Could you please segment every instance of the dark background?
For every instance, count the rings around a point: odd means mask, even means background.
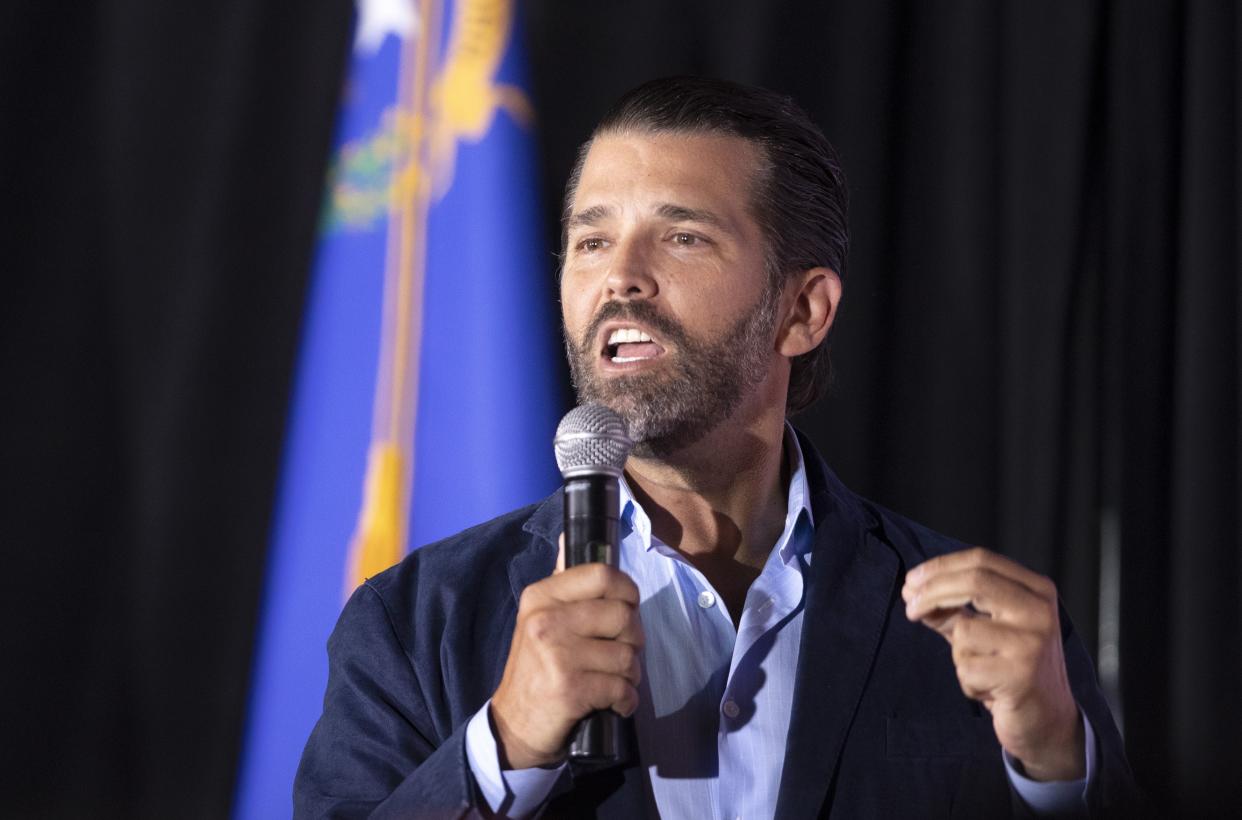
[[[1132,764],[1146,790],[1176,816],[1214,816],[1239,803],[1242,677],[1240,400],[1242,396],[1239,120],[1241,19],[1233,2],[723,2],[678,0],[595,3],[536,0],[523,8],[541,134],[549,243],[556,241],[556,201],[574,149],[611,100],[639,81],[669,73],[707,73],[767,85],[795,95],[839,147],[852,185],[852,246],[846,299],[833,345],[838,378],[832,395],[799,421],[855,490],[941,530],[999,549],[1050,575],[1113,686]],[[207,4],[104,0],[89,5],[20,1],[0,9],[0,255],[6,276],[0,315],[0,488],[6,566],[0,761],[6,814],[21,816],[221,817],[231,804],[276,473],[324,170],[349,41],[350,1],[222,0]]]

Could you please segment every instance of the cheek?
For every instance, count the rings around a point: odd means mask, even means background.
[[[695,335],[701,338],[716,338],[732,328],[745,312],[749,312],[755,305],[737,299],[735,294],[719,289],[706,292],[683,296],[676,305],[671,305],[671,312]]]
[[[581,295],[563,286],[560,292],[562,320],[565,328],[571,340],[577,343],[581,341],[581,335],[591,317],[590,309]]]

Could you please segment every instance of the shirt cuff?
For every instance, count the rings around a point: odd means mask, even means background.
[[[535,768],[501,771],[498,748],[491,724],[489,699],[468,723],[466,734],[466,753],[469,766],[482,795],[492,813],[516,820],[532,816],[546,799],[565,768],[565,764],[553,769]]]
[[[1067,815],[1085,814],[1087,806],[1086,799],[1087,789],[1095,775],[1096,743],[1093,729],[1086,715],[1082,714],[1085,743],[1086,773],[1083,779],[1064,781],[1033,781],[1020,772],[1020,764],[1006,751],[1001,751],[1009,780],[1017,794],[1036,815]]]

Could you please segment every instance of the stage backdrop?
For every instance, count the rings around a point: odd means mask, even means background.
[[[286,815],[297,761],[319,713],[327,678],[325,643],[343,602],[359,583],[399,561],[406,551],[542,497],[558,484],[550,443],[562,408],[554,259],[544,246],[532,134],[537,118],[527,90],[522,40],[511,3],[428,0],[422,3],[360,3],[351,65],[328,180],[318,252],[307,305],[267,574],[236,816],[258,820]]]
[[[514,19],[525,22],[539,155],[543,174],[545,247],[557,242],[557,199],[576,146],[619,92],[654,76],[687,71],[761,83],[793,94],[840,148],[852,194],[850,276],[833,344],[836,391],[798,421],[851,488],[942,531],[996,547],[1051,575],[1114,694],[1137,778],[1173,815],[1231,817],[1242,800],[1242,751],[1229,729],[1242,725],[1242,255],[1241,20],[1237,4],[1212,0],[1105,0],[1059,3],[886,0],[629,0],[623,4],[528,0]],[[23,0],[0,4],[0,259],[7,277],[0,305],[0,495],[6,558],[2,713],[6,813],[18,817],[223,817],[234,809],[245,732],[262,733],[253,662],[272,649],[276,605],[265,601],[286,564],[268,548],[286,542],[295,499],[285,480],[312,419],[292,408],[309,390],[315,306],[333,284],[311,276],[316,249],[358,234],[322,234],[325,179],[349,127],[339,118],[353,47],[354,0],[219,0],[206,4],[103,0],[79,6]],[[355,373],[362,397],[340,396],[361,418],[332,548],[346,550],[361,515],[381,353],[374,323],[369,340],[345,340],[365,361]],[[367,0],[381,55],[427,24],[415,0]],[[346,580],[343,551],[311,579],[336,608]],[[427,256],[420,364],[431,354],[434,276]],[[528,345],[499,328],[491,354],[521,366]],[[462,193],[471,140],[458,138],[454,177],[441,204]],[[373,270],[347,297],[382,299],[383,282]],[[487,137],[515,126],[515,105],[500,104]],[[426,471],[416,463],[403,490],[418,505]],[[511,282],[475,295],[472,307],[513,296]],[[479,254],[492,238],[473,234],[457,253]],[[450,7],[440,22],[442,66],[452,29]],[[321,635],[302,635],[325,666]],[[415,433],[414,460],[433,448]],[[429,376],[420,375],[419,425]],[[451,329],[452,347],[476,343]]]

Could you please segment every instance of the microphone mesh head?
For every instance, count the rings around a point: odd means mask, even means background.
[[[629,438],[624,420],[611,409],[599,404],[584,404],[575,408],[565,415],[558,427],[554,442],[557,465],[565,478],[586,474],[603,474],[620,476],[633,443]]]

